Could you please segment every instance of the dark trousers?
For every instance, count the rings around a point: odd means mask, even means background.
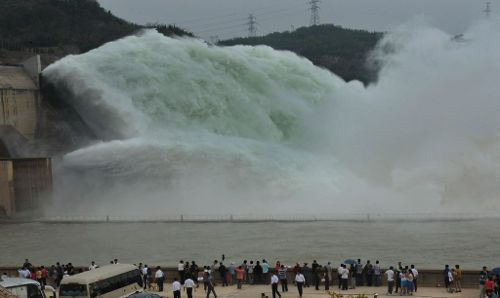
[[[220,273],[220,275],[222,286],[228,286],[227,278],[226,273]]]
[[[373,275],[371,274],[366,274],[367,287],[368,286],[372,286],[373,279]]]
[[[280,280],[280,281],[282,289],[282,292],[288,292],[288,286],[287,279],[284,279]]]
[[[358,274],[357,272],[356,277],[356,286],[363,286],[363,274]]]
[[[181,291],[179,290],[175,291],[173,291],[173,297],[176,298],[181,298]]]
[[[414,287],[414,292],[417,292],[417,281],[416,277],[413,281]]]
[[[209,284],[208,285],[206,298],[209,298],[210,293],[213,293],[214,297],[217,297],[217,295],[215,291],[213,286]]]
[[[278,290],[278,285],[277,283],[273,283],[272,286],[272,294],[273,298],[277,298],[276,297],[277,294],[280,298],[281,296],[281,295]]]
[[[392,294],[394,285],[394,281],[388,281],[388,293],[391,294]]]
[[[157,281],[158,288],[161,293],[163,290],[163,286],[164,282],[163,278],[157,278],[156,283]]]
[[[299,296],[302,297],[303,291],[303,284],[305,283],[300,282],[295,283],[297,284],[298,292],[299,292]]]
[[[318,274],[314,274],[313,277],[314,282],[315,286],[315,289],[318,290],[319,290],[320,279]]]
[[[242,288],[242,284],[243,280],[239,279],[237,281],[237,288],[240,289]]]
[[[179,274],[180,283],[183,284],[185,279],[185,271],[179,271],[178,270]]]
[[[338,276],[338,288],[341,289],[342,285],[342,279],[340,273]]]
[[[330,282],[328,275],[325,275],[325,290],[329,290]]]
[[[395,293],[398,293],[398,291],[400,288],[401,282],[400,278],[397,278],[395,281],[396,284],[395,289]]]
[[[193,296],[192,294],[193,292],[193,288],[189,287],[187,288],[186,289],[187,297],[190,298],[194,297]]]
[[[348,288],[348,279],[346,278],[344,279],[342,279],[342,290],[347,290]]]

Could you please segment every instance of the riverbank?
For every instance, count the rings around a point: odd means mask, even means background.
[[[418,284],[423,287],[436,288],[443,289],[443,271],[439,269],[419,269]],[[464,270],[462,274],[462,287],[467,288],[474,289],[478,287],[479,271],[469,270]],[[179,274],[176,267],[172,267],[157,265],[160,266],[165,274],[167,283],[172,282],[174,278],[178,278]],[[18,276],[18,267],[0,267],[0,274],[5,273],[9,276]],[[293,272],[290,268],[287,273],[289,281],[293,281],[295,277]],[[79,267],[75,267],[75,272],[80,272],[88,269],[85,267]],[[149,268],[156,268],[157,264],[149,264]],[[219,274],[215,274],[215,279],[217,283],[218,281]],[[385,285],[386,283],[384,275],[382,279],[382,284]],[[336,278],[333,279],[334,286],[338,284]],[[370,287],[366,289],[375,289]],[[386,268],[381,271],[385,272]],[[273,270],[271,267],[271,273]]]

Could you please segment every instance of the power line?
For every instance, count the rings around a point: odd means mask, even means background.
[[[320,0],[311,0],[309,1],[311,14],[310,19],[310,24],[311,26],[315,26],[320,24],[320,16],[319,18],[320,5],[319,7]]]
[[[253,15],[255,14],[249,14],[248,21],[247,26],[248,24],[248,37],[255,37],[257,34],[257,26],[256,17]]]

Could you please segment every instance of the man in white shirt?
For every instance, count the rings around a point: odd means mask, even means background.
[[[278,285],[279,281],[278,277],[274,272],[271,278],[272,294],[273,298],[276,298],[276,294],[281,298],[281,295],[278,290]]]
[[[188,298],[192,298],[193,297],[192,295],[193,289],[195,285],[194,281],[190,278],[189,277],[185,280],[184,285],[183,285],[186,290],[187,296]]]
[[[181,284],[176,277],[175,279],[174,277],[174,282],[172,284],[173,297],[176,298],[181,298]]]
[[[394,274],[395,274],[393,270],[393,266],[389,266],[391,267],[385,272],[386,278],[387,276],[388,292],[390,294],[392,294],[394,285]]]
[[[143,289],[146,290],[148,283],[148,266],[149,265],[145,264],[142,270],[143,280]]]
[[[347,290],[348,288],[349,270],[348,270],[346,265],[343,264],[342,267],[341,275],[342,283],[342,290]]]
[[[410,269],[412,272],[414,277],[413,281],[414,287],[414,292],[417,292],[417,282],[418,272],[414,265],[412,264]]]
[[[159,292],[163,292],[164,274],[159,265],[158,267],[157,265],[155,275],[156,282],[158,286],[158,290]]]
[[[296,275],[295,280],[298,290],[300,298],[301,296],[302,298],[303,290],[303,286],[305,282],[305,278],[303,274],[299,271]]]
[[[98,267],[95,263],[95,261],[92,261],[90,266],[89,267],[89,271],[92,270],[94,270],[98,268]]]
[[[342,285],[342,279],[341,275],[342,277],[343,264],[342,264],[337,268],[338,280],[338,288],[341,289]]]
[[[29,278],[31,277],[31,273],[30,270],[29,270],[25,267],[22,268],[18,270],[19,276],[19,277],[24,278]]]

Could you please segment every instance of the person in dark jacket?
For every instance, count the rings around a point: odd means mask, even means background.
[[[316,290],[319,290],[320,277],[320,273],[321,267],[317,262],[316,260],[313,260],[312,267],[312,277],[314,285]]]
[[[264,281],[262,279],[263,273],[263,271],[262,266],[261,266],[259,261],[257,261],[255,266],[254,267],[254,276],[255,282],[256,284],[260,284]]]
[[[221,261],[220,265],[219,270],[222,286],[228,286],[227,277],[227,268],[223,264]]]

